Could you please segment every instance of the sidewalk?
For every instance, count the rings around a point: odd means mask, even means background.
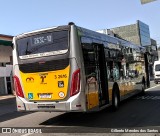
[[[160,84],[155,84],[153,80],[151,81],[150,82],[150,88],[155,86],[160,85]]]
[[[9,94],[11,95],[0,95],[0,100],[8,99],[11,98],[15,98],[15,95]]]

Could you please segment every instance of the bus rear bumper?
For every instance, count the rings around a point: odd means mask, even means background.
[[[60,112],[82,112],[86,111],[83,105],[77,104],[77,106],[73,100],[73,102],[71,101],[55,102],[30,102],[26,101],[26,99],[16,96],[17,106],[17,110],[20,111],[34,111],[55,112],[55,111]]]

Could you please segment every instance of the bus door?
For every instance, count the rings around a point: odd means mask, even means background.
[[[95,107],[100,106],[107,104],[108,104],[108,89],[107,74],[106,65],[104,55],[104,50],[102,45],[92,44],[83,44],[82,46],[84,63],[85,73],[85,75],[87,83],[87,93],[88,109],[91,109]]]
[[[104,48],[102,44],[94,44],[95,48],[96,56],[96,62],[97,76],[99,88],[98,90],[99,94],[99,103],[100,107],[104,105],[109,104],[109,100],[108,87],[108,79],[107,70],[105,56]]]

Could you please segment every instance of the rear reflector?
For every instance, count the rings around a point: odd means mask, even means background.
[[[72,78],[71,89],[70,96],[74,96],[75,95],[79,92],[80,86],[80,69],[78,69],[73,73]]]
[[[24,98],[24,94],[23,94],[21,85],[20,84],[19,78],[16,76],[12,77],[14,78],[14,88],[16,92],[16,95],[21,97]]]

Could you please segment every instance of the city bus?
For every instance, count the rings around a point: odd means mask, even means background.
[[[16,92],[17,111],[41,111],[52,112],[56,111],[71,112],[87,112],[98,111],[112,105],[113,109],[117,109],[121,101],[138,93],[144,93],[146,86],[147,88],[148,68],[148,63],[145,48],[127,41],[111,36],[103,34],[77,26],[73,22],[67,25],[43,29],[21,34],[13,38],[13,72],[14,88]]]

